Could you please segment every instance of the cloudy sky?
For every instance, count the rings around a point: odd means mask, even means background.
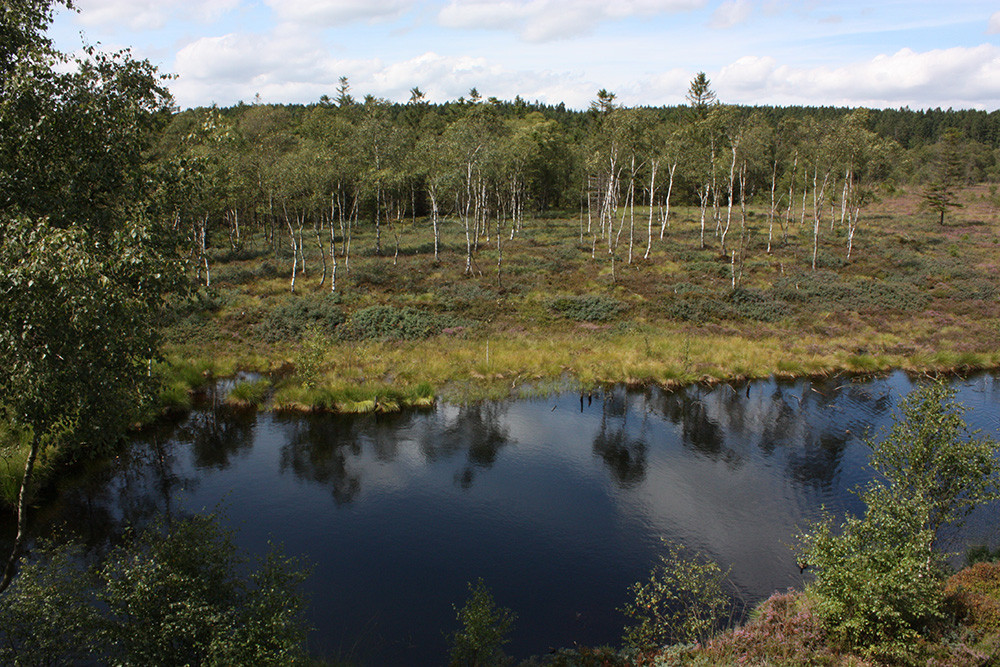
[[[357,98],[367,93],[403,102],[416,85],[434,102],[456,99],[476,87],[484,97],[523,98],[584,109],[600,87],[613,91],[624,105],[682,104],[689,81],[698,70],[707,72],[721,101],[751,104],[793,104],[928,108],[1000,109],[1000,4],[997,0],[907,1],[722,0],[74,0],[79,12],[60,11],[50,32],[60,49],[73,52],[86,42],[112,49],[127,47],[178,77],[169,84],[180,107],[260,100],[277,103],[310,103],[327,94],[334,97],[339,76],[348,76]]]

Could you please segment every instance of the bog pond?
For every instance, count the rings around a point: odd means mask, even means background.
[[[519,658],[546,653],[553,646],[617,644],[626,618],[616,609],[625,603],[628,585],[646,576],[664,538],[682,543],[720,562],[747,604],[804,582],[791,549],[796,532],[828,510],[836,515],[864,509],[850,490],[869,479],[865,438],[889,427],[896,404],[914,385],[904,373],[875,378],[767,381],[676,390],[611,388],[589,395],[570,394],[367,416],[253,414],[206,406],[139,436],[121,457],[90,470],[62,491],[59,501],[39,518],[44,532],[62,526],[95,546],[131,523],[142,523],[157,513],[219,512],[243,549],[263,553],[270,539],[314,565],[309,581],[311,649],[319,656],[370,664],[438,665],[447,661],[447,633],[456,629],[454,605],[467,599],[467,583],[482,577],[500,603],[519,615],[507,652]],[[971,428],[1000,439],[1000,377],[986,374],[952,380]],[[958,552],[971,543],[998,544],[995,506],[977,512],[952,546]]]

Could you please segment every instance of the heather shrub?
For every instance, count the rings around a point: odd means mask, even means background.
[[[945,591],[949,607],[970,635],[977,648],[990,655],[1000,655],[1000,563],[992,562],[980,562],[951,576],[946,582]]]
[[[712,658],[723,664],[728,661],[749,664],[785,665],[792,666],[811,664],[836,664],[836,653],[827,642],[827,634],[815,611],[815,602],[803,594],[790,591],[785,593],[776,593],[755,608],[748,623],[729,632],[721,634],[709,641],[704,650],[705,657]]]
[[[758,290],[741,288],[736,288],[731,293],[729,299],[734,316],[739,319],[743,319],[766,322],[774,322],[782,319],[790,314],[790,310],[787,305],[777,300],[771,295]]]

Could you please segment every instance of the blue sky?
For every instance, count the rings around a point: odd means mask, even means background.
[[[928,108],[1000,109],[1000,5],[994,0],[843,2],[771,0],[247,0],[75,0],[79,12],[59,11],[50,33],[63,51],[74,51],[89,42],[110,50],[126,47],[178,77],[169,84],[180,107],[260,100],[276,103],[310,103],[324,94],[334,96],[339,76],[348,76],[357,98],[367,93],[403,102],[417,85],[433,103],[458,98],[475,86],[484,97],[523,98],[584,109],[602,87],[614,92],[625,105],[680,104],[693,74],[705,70],[722,102],[750,104],[793,104]]]

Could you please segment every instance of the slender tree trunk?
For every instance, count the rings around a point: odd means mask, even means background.
[[[678,164],[675,160],[668,169],[668,188],[665,201],[665,211],[661,220],[660,239],[662,240],[665,234],[665,230],[668,225],[670,210],[670,204],[675,172]]]
[[[335,199],[331,192],[331,206],[329,224],[330,222],[330,243],[329,250],[331,265],[331,292],[336,292],[336,277],[338,265],[337,263],[335,237]]]
[[[631,167],[629,183],[628,204],[629,208],[630,230],[628,256],[628,264],[631,265],[633,259],[634,237],[635,220],[634,211],[634,202],[635,180],[636,172],[635,159],[634,154],[631,159]]]
[[[656,174],[659,162],[655,159],[650,162],[651,171],[649,193],[648,237],[647,238],[647,245],[643,259],[648,259],[651,251],[653,236],[653,223],[654,205],[655,183]]]
[[[17,530],[14,542],[0,581],[0,594],[8,588],[13,579],[22,550],[27,537],[28,497],[33,479],[33,472],[40,445],[37,435],[32,435],[32,440],[21,483],[18,496],[17,515]]]
[[[295,285],[298,269],[298,253],[296,239],[294,229],[288,214],[286,206],[283,203],[284,218],[289,232],[291,245],[293,252],[293,260],[290,286],[290,290],[293,294],[295,291]]]
[[[322,268],[321,279],[318,286],[321,287],[325,284],[328,268],[327,267],[326,254],[321,236],[321,232],[323,225],[323,218],[321,214],[314,219],[314,230],[316,242],[322,263]]]
[[[439,212],[436,194],[436,187],[432,186],[428,188],[428,194],[431,200],[431,214],[433,231],[434,259],[435,263],[439,262],[439,243],[440,239],[439,224]]]
[[[731,215],[733,206],[735,186],[735,169],[737,154],[737,144],[735,143],[731,146],[732,156],[728,189],[728,200],[725,226],[721,229],[720,236],[720,247],[722,255],[726,255],[726,237],[731,225]]]
[[[773,225],[777,207],[775,198],[776,192],[776,177],[778,162],[776,158],[773,163],[772,172],[772,180],[770,194],[770,203],[768,221],[768,239],[766,252],[770,255],[773,236]]]

